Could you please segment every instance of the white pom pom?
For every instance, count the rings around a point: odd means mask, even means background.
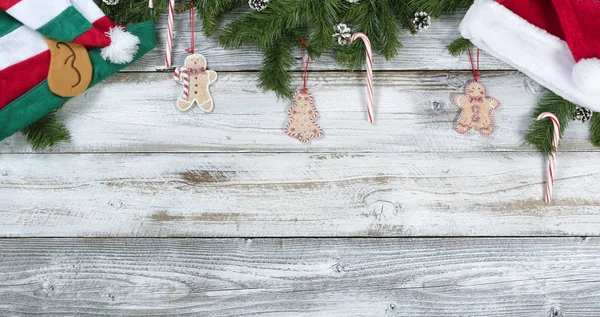
[[[600,95],[600,59],[596,58],[589,59],[585,59],[578,62],[573,69],[572,74],[573,81],[577,88],[582,92],[588,95]]]
[[[116,64],[125,64],[131,62],[138,50],[138,46],[140,42],[139,38],[128,32],[121,26],[111,28],[106,34],[111,40],[111,44],[108,46],[101,49],[101,54],[102,58]]]

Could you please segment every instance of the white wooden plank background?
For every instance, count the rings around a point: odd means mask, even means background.
[[[600,298],[599,240],[595,238],[542,239],[210,239],[21,239],[1,240],[0,283],[0,314],[6,316],[42,315],[47,316],[296,316],[300,317],[395,316],[401,317],[484,316],[564,316],[597,317]]]
[[[0,316],[357,316],[600,316],[598,237],[600,225],[600,203],[597,188],[600,153],[588,143],[588,125],[572,124],[561,143],[554,205],[542,203],[545,176],[543,155],[522,144],[533,107],[544,91],[539,85],[489,56],[482,55],[483,80],[502,106],[495,114],[497,130],[493,137],[461,136],[452,131],[457,112],[449,102],[451,94],[460,93],[470,77],[468,58],[451,58],[444,47],[457,37],[461,13],[435,21],[431,29],[416,36],[404,35],[402,54],[389,64],[376,57],[377,124],[369,126],[364,117],[364,73],[342,72],[328,55],[312,63],[309,83],[318,106],[325,137],[304,145],[283,134],[288,103],[258,89],[255,84],[261,54],[250,50],[227,51],[219,48],[214,39],[199,39],[197,48],[209,58],[209,67],[221,73],[212,90],[216,103],[215,113],[178,113],[173,104],[181,89],[166,74],[154,71],[161,66],[165,23],[158,24],[159,47],[131,68],[69,102],[59,114],[73,132],[73,142],[42,153],[32,153],[21,135],[0,142]],[[189,41],[187,14],[177,17],[176,64],[182,64]]]
[[[598,235],[600,228],[600,203],[596,186],[600,168],[600,152],[563,153],[560,158],[555,191],[557,201],[549,207],[542,200],[544,189],[543,161],[537,153],[502,153],[469,152],[438,154],[263,154],[41,155],[7,155],[3,157],[4,168],[0,169],[0,201],[5,201],[0,219],[0,235],[11,237],[53,236],[88,237],[112,236],[129,237],[204,237],[363,236],[488,236]]]

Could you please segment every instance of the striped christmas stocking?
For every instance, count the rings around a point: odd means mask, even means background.
[[[132,26],[127,29],[117,25],[107,18],[92,0],[0,0],[0,140],[4,139],[45,115],[68,100],[54,95],[50,92],[46,81],[50,64],[51,54],[44,37],[59,41],[81,44],[88,48],[93,68],[92,86],[133,62],[155,46],[155,36],[154,25],[148,22]]]

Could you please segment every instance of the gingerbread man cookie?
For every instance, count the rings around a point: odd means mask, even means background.
[[[208,87],[217,80],[217,73],[210,70],[206,70],[207,62],[205,57],[200,54],[192,54],[186,58],[184,66],[176,68],[174,75],[174,79],[183,85],[184,89],[177,101],[178,110],[185,111],[191,108],[195,103],[205,112],[211,112],[214,106],[212,98]]]
[[[452,103],[462,111],[456,125],[456,131],[461,134],[465,134],[473,128],[483,135],[488,136],[492,135],[494,131],[494,127],[492,115],[492,111],[493,111],[500,107],[500,103],[496,99],[487,97],[486,94],[486,89],[484,85],[478,82],[473,82],[466,87],[466,94],[455,95],[452,99]]]
[[[321,136],[323,132],[321,128],[314,120],[318,114],[316,107],[314,106],[312,94],[305,88],[296,92],[293,97],[294,105],[289,109],[288,114],[290,120],[285,129],[288,135],[297,139],[302,142],[308,142],[311,138],[315,138]]]

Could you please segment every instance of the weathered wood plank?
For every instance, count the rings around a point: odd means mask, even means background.
[[[0,314],[4,316],[197,316],[301,316],[305,317],[424,316],[563,316],[594,317],[600,313],[600,240],[596,238],[548,238],[544,239],[164,239],[22,239],[0,240]]]
[[[494,72],[484,74],[484,79],[493,96],[502,102],[501,108],[495,112],[496,131],[494,137],[483,137],[475,133],[464,136],[454,132],[455,120],[459,112],[450,102],[451,95],[463,92],[465,82],[470,80],[470,72],[384,72],[376,74],[376,123],[371,125],[366,122],[364,73],[312,73],[309,82],[320,113],[318,120],[324,130],[324,136],[308,144],[301,143],[285,135],[284,128],[290,103],[276,98],[272,93],[262,93],[255,85],[256,73],[224,73],[212,89],[216,105],[214,113],[204,114],[197,108],[187,113],[181,113],[173,105],[182,88],[174,82],[169,74],[121,74],[69,102],[60,112],[60,118],[67,123],[73,134],[73,143],[56,147],[53,152],[330,152],[447,152],[476,151],[529,151],[533,149],[523,145],[523,137],[531,121],[531,109],[543,93],[538,85],[517,72]],[[582,151],[595,150],[588,142],[588,124],[572,124],[561,143],[561,151]],[[17,135],[0,143],[0,153],[30,152],[30,148],[22,136]]]
[[[0,235],[4,237],[180,237],[393,236],[596,236],[600,234],[600,202],[597,189],[600,167],[600,152],[561,153],[555,188],[555,202],[548,206],[542,201],[545,185],[544,158],[536,153],[360,154],[212,154],[15,155],[0,155]]]
[[[431,28],[414,36],[407,33],[402,37],[403,48],[398,57],[389,62],[376,55],[374,59],[374,70],[433,70],[445,69],[463,70],[471,68],[467,57],[456,58],[449,55],[446,46],[455,39],[460,37],[458,26],[464,14],[460,13],[448,16],[435,20]],[[201,53],[206,56],[212,69],[222,71],[257,70],[261,66],[262,56],[260,52],[251,49],[229,50],[222,49],[217,42],[216,37],[206,38],[201,34],[201,23],[197,23],[196,27],[197,37],[196,44],[197,52]],[[161,18],[157,26],[158,43],[157,48],[127,70],[129,71],[153,71],[164,66],[164,52],[166,33],[166,16]],[[175,21],[175,28],[174,53],[173,57],[174,65],[181,65],[187,55],[185,49],[190,47],[191,37],[189,26],[189,19],[187,14],[180,14]],[[335,70],[340,69],[330,53],[311,63],[311,70]],[[509,66],[483,53],[481,68],[487,70],[510,69]],[[234,15],[229,15],[227,20],[230,21],[240,16]],[[300,62],[295,70],[301,70]]]

